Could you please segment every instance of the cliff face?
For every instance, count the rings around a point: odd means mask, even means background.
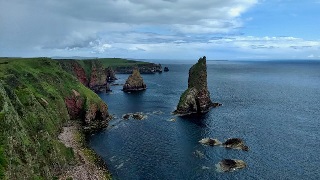
[[[77,164],[72,149],[66,147],[57,139],[63,125],[71,119],[76,119],[82,122],[84,129],[90,131],[106,127],[110,118],[107,105],[93,92],[87,88],[69,73],[63,70],[58,62],[46,58],[28,59],[0,59],[0,62],[8,62],[0,65],[0,168],[0,179],[21,179],[22,177],[26,179],[54,179],[71,166]]]
[[[107,75],[103,66],[100,61],[96,60],[91,60],[91,72],[90,77],[89,88],[96,92],[99,92],[106,91],[107,83]]]
[[[137,68],[141,74],[153,74],[158,72],[158,73],[162,72],[162,66],[159,64],[149,63],[147,64],[140,64],[136,66],[123,66],[115,67],[115,72],[121,74],[132,74],[134,69]]]
[[[213,105],[213,104],[210,98],[210,92],[208,91],[207,82],[207,76],[206,57],[204,56],[204,57],[199,59],[197,63],[190,68],[189,72],[188,85],[188,89],[181,95],[179,103],[175,112],[175,113],[183,115],[197,113],[201,114],[207,112]]]
[[[73,60],[60,60],[59,62],[61,66],[65,71],[70,73],[76,77],[79,81],[80,82],[84,85],[88,87],[88,79],[86,73],[84,69],[77,61]]]
[[[139,91],[144,90],[146,89],[146,85],[143,81],[143,79],[140,74],[138,69],[134,69],[132,75],[129,76],[126,82],[123,87],[123,91],[127,92],[134,91]]]
[[[107,70],[99,60],[78,60],[80,61],[74,60],[59,60],[59,62],[62,68],[67,72],[68,72],[73,75],[84,85],[88,87],[92,90],[96,92],[100,92],[109,91],[110,89],[108,82],[107,83],[108,79],[116,79],[112,69]]]

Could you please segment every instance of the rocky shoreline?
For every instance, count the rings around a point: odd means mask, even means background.
[[[82,180],[108,180],[112,178],[105,164],[101,158],[92,150],[87,147],[85,141],[84,134],[79,123],[75,122],[70,122],[68,126],[63,127],[62,131],[58,137],[60,141],[67,147],[72,148],[73,152],[75,155],[77,163],[66,170],[59,178],[61,180],[65,180],[71,178],[77,180],[77,179]]]

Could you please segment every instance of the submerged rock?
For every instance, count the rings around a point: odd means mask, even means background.
[[[204,157],[204,153],[200,152],[202,151],[197,150],[193,152],[194,155],[200,158],[203,158]]]
[[[134,69],[132,75],[129,76],[126,82],[123,87],[123,91],[128,92],[137,91],[141,91],[146,89],[146,85],[143,81],[143,79],[141,75],[140,74],[138,69]]]
[[[199,143],[206,145],[212,146],[221,145],[221,143],[218,139],[208,138],[204,138],[200,140]]]
[[[245,168],[247,166],[245,162],[241,160],[233,159],[224,159],[218,163],[218,167],[221,171],[226,172],[235,171],[233,170]]]
[[[212,103],[212,102],[210,98],[210,92],[208,91],[207,82],[207,73],[206,58],[205,56],[201,58],[200,58],[197,63],[190,68],[189,72],[188,85],[188,89],[181,95],[177,108],[174,112],[176,114],[182,115],[186,115],[196,113],[200,114],[205,113],[209,111],[211,107],[217,107],[217,104]]]
[[[226,142],[225,141],[222,145],[226,148],[239,149],[246,151],[250,150],[249,149],[249,147],[245,145],[244,141],[242,139],[238,138],[229,138],[231,139],[227,139]]]

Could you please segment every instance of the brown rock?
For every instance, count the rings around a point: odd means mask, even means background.
[[[136,91],[141,91],[146,89],[146,85],[143,81],[143,79],[138,70],[139,69],[134,69],[132,75],[129,76],[126,82],[123,87],[123,91],[127,92]]]
[[[219,162],[219,165],[218,163],[220,169],[222,170],[220,171],[226,172],[235,171],[233,170],[245,168],[247,166],[245,162],[241,160],[233,159],[223,159],[223,160]]]
[[[197,63],[190,68],[189,73],[188,84],[188,88],[181,96],[177,108],[174,112],[174,113],[182,115],[186,115],[195,113],[200,114],[205,113],[209,111],[211,107],[216,107],[217,105],[218,104],[213,104],[210,98],[210,92],[208,91],[207,82],[207,73],[206,58],[205,56],[201,58],[200,58]]]
[[[227,139],[226,142],[225,141],[222,145],[226,148],[239,149],[246,151],[250,150],[249,149],[249,147],[245,145],[244,141],[242,139],[238,138],[229,138],[231,139]]]

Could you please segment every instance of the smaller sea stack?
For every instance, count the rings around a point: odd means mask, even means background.
[[[146,85],[143,81],[143,79],[139,72],[139,71],[136,67],[133,71],[133,72],[128,78],[126,82],[123,87],[123,91],[126,92],[128,92],[141,91],[146,89]]]

